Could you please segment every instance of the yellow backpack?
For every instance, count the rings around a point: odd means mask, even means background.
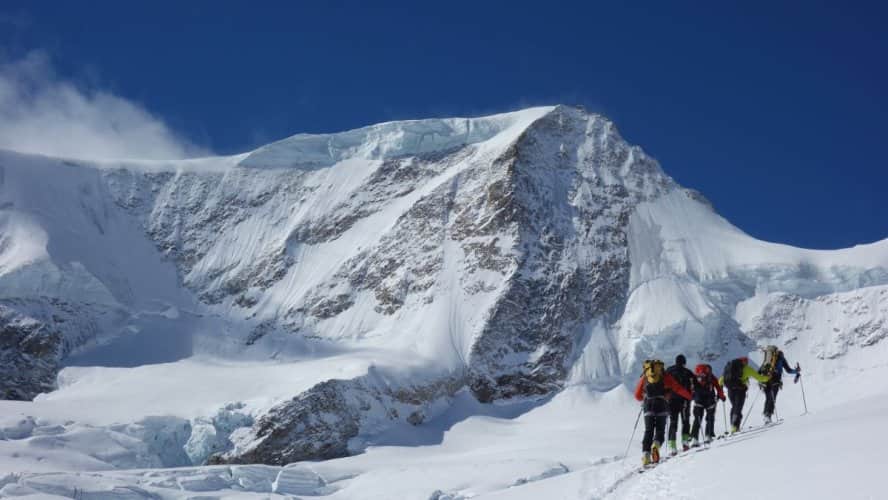
[[[773,375],[774,371],[775,371],[780,352],[778,348],[773,345],[769,345],[764,350],[764,359],[760,369],[760,373],[769,375]]]
[[[648,384],[656,384],[662,381],[664,372],[664,363],[660,360],[654,359],[652,360],[646,360],[643,365],[644,369],[644,375]]]

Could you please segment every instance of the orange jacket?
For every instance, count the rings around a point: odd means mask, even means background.
[[[667,373],[663,373],[663,383],[666,389],[670,390],[674,393],[686,400],[691,400],[693,396],[670,375]],[[645,376],[642,375],[635,390],[635,399],[639,401],[644,401]]]

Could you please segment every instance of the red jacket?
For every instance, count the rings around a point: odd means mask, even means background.
[[[686,400],[692,400],[692,395],[683,386],[667,373],[663,373],[663,382],[665,389],[669,390]],[[644,375],[642,375],[635,390],[635,399],[639,401],[644,401],[644,391],[646,379]]]
[[[725,396],[721,385],[719,382],[717,377],[710,373],[709,375],[710,379],[710,384],[716,389],[719,400],[724,400]]]

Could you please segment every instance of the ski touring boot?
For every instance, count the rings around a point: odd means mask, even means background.
[[[765,414],[764,416],[763,414],[763,424],[766,425],[770,425],[772,422],[772,417],[769,415]]]
[[[732,424],[730,434],[736,434],[738,431],[739,430],[737,426],[733,425]]]
[[[645,467],[649,466],[652,464],[652,460],[651,453],[649,452],[644,452],[642,458],[642,466]]]
[[[678,452],[677,445],[675,440],[669,440],[668,443],[669,448],[671,456],[674,456],[678,454]]]
[[[700,442],[698,438],[694,438],[691,444],[691,448],[696,448],[700,446]]]
[[[651,448],[651,459],[653,464],[659,463],[660,459],[660,443],[654,441]]]
[[[690,448],[691,441],[691,437],[689,435],[685,434],[682,437],[683,452],[684,451],[688,451]]]

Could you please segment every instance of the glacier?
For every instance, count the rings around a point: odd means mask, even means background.
[[[551,106],[485,117],[390,122],[336,134],[297,135],[240,155],[179,161],[75,160],[0,151],[0,396],[0,496],[11,491],[70,494],[43,474],[66,473],[65,480],[92,488],[141,488],[139,495],[159,494],[171,486],[353,498],[402,477],[404,498],[455,498],[570,483],[575,470],[594,470],[601,484],[622,465],[608,457],[624,444],[602,437],[634,415],[626,390],[636,377],[641,361],[655,355],[669,362],[678,352],[715,366],[774,342],[804,367],[812,404],[818,410],[884,393],[884,383],[848,389],[851,378],[885,365],[888,306],[888,240],[837,250],[807,250],[754,239],[720,216],[702,194],[679,185],[643,150],[626,142],[607,118],[568,106]],[[475,445],[491,447],[491,469],[458,468],[449,456],[469,455],[476,466],[485,460]],[[443,466],[432,490],[421,479],[423,466],[408,466],[409,459]],[[539,444],[511,462],[506,436]],[[588,451],[569,449],[578,437],[603,440]],[[107,472],[115,469],[152,469],[151,473]]]

